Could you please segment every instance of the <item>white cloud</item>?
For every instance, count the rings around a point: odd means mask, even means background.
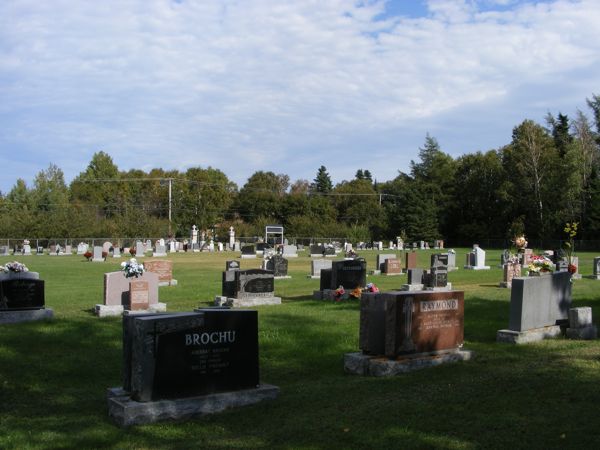
[[[498,106],[528,114],[554,108],[553,99],[561,96],[573,110],[584,102],[581,90],[589,87],[588,96],[597,84],[600,3],[592,0],[527,3],[500,0],[468,1],[430,0],[428,16],[416,18],[393,17],[377,20],[385,9],[385,2],[321,1],[283,2],[268,0],[194,2],[155,1],[43,2],[22,0],[0,3],[0,163],[9,170],[0,175],[0,189],[7,191],[15,180],[12,162],[30,163],[31,173],[18,173],[28,180],[52,161],[65,170],[68,179],[86,167],[92,152],[101,149],[110,153],[122,170],[141,167],[185,168],[194,165],[213,165],[241,184],[258,169],[289,173],[291,178],[312,178],[319,165],[325,164],[337,179],[352,177],[358,167],[369,168],[380,180],[391,178],[415,156],[427,130],[442,143],[473,132],[470,124],[482,120],[465,115],[450,132],[442,121],[455,112],[486,114],[486,105]],[[500,123],[488,132],[498,146],[511,139],[504,131],[517,123]],[[536,84],[548,86],[534,98],[520,98],[517,94]],[[489,112],[494,121],[508,120]],[[577,75],[577,84],[568,78]]]

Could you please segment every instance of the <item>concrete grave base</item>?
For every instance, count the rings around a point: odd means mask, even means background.
[[[307,278],[314,279],[320,279],[320,275],[307,275]]]
[[[509,288],[509,290],[512,286],[512,283],[510,282],[500,282],[499,285],[500,288]]]
[[[372,275],[381,275],[382,271],[381,273],[381,270],[373,270],[369,273]]]
[[[241,255],[241,259],[256,259],[256,255]]]
[[[385,273],[382,275],[389,276],[397,276],[404,275],[404,273]]]
[[[94,258],[90,260],[93,262],[105,262],[105,259],[103,258],[98,258],[100,259]]]
[[[169,281],[158,282],[158,286],[176,286],[178,283],[179,282],[175,279],[173,279]]]
[[[275,276],[274,279],[276,280],[287,279],[291,279],[292,277],[288,275],[284,275],[286,276]]]
[[[320,291],[321,290],[313,291],[313,299],[318,300],[336,300],[335,295],[335,290],[329,289],[324,289],[326,290]],[[348,296],[351,291],[346,290],[346,299],[351,299],[353,298]]]
[[[570,339],[583,340],[592,340],[597,339],[598,333],[596,325],[590,325],[585,327],[577,328],[566,328],[566,337]]]
[[[555,325],[523,331],[515,331],[506,329],[497,331],[497,342],[501,342],[515,344],[529,343],[557,337],[561,335],[561,330],[559,325]]]
[[[600,275],[590,275],[585,277],[586,278],[597,280],[600,280]]]
[[[364,376],[392,376],[453,362],[464,361],[472,359],[473,355],[471,351],[457,349],[447,352],[433,355],[429,354],[425,355],[412,355],[409,357],[399,357],[395,359],[390,359],[384,356],[376,356],[366,355],[360,352],[348,353],[344,355],[344,369],[346,373]]]
[[[246,307],[260,306],[265,305],[277,305],[281,304],[281,297],[253,297],[240,299],[227,297],[223,296],[216,296],[214,300],[214,306]]]
[[[447,283],[447,285],[443,287],[425,287],[424,290],[427,291],[440,292],[447,291],[451,291],[452,289],[452,285],[451,283]]]
[[[131,399],[128,393],[119,388],[108,389],[107,394],[109,416],[118,426],[123,427],[146,424],[169,420],[183,420],[223,411],[227,409],[254,404],[266,400],[273,400],[278,397],[280,390],[277,386],[263,384],[254,389],[217,393],[194,397],[146,402],[138,402]]]
[[[469,270],[490,270],[490,266],[469,266],[465,265],[464,268],[464,269]]]
[[[424,285],[422,284],[405,284],[401,286],[400,290],[403,291],[411,291],[409,292],[416,291],[420,291],[424,290]]]
[[[166,312],[167,310],[167,305],[164,303],[159,302],[148,306],[150,307],[146,310],[137,310],[133,311],[125,309],[123,313],[124,315],[145,314],[149,314],[153,313]]]
[[[45,320],[53,318],[53,310],[49,308],[43,308],[41,309],[26,310],[8,311],[0,311],[0,324],[17,323],[35,321]]]
[[[124,309],[123,305],[110,305],[96,304],[94,308],[94,313],[99,317],[104,317],[119,316],[123,314]]]

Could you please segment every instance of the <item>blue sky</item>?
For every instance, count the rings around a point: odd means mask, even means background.
[[[335,182],[352,178],[358,168],[369,169],[380,182],[394,178],[399,171],[407,171],[428,133],[436,138],[444,151],[454,156],[497,148],[510,142],[512,128],[527,118],[543,123],[547,112],[574,115],[578,108],[588,113],[584,99],[600,92],[600,2],[593,0],[512,1],[506,0],[353,1],[349,0],[243,0],[194,1],[140,0],[90,2],[22,0],[0,1],[0,191],[6,194],[20,177],[30,185],[36,174],[53,163],[63,169],[67,182],[85,169],[95,151],[108,152],[121,170],[159,168],[184,170],[195,166],[219,168],[240,186],[258,169],[288,174],[292,180],[313,179],[319,166],[325,165]]]

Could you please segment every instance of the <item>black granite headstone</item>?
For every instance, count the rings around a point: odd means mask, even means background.
[[[335,248],[333,247],[326,247],[324,251],[324,254],[327,256],[333,256],[337,253],[335,253]]]
[[[323,255],[325,250],[323,246],[319,245],[310,245],[309,250],[310,248],[310,254],[313,255]]]
[[[0,281],[0,310],[21,310],[42,309],[45,305],[44,281],[37,279],[9,279]]]
[[[236,293],[235,298],[252,297],[258,297],[263,296],[268,297],[274,295],[274,276],[272,271],[263,270],[261,269],[235,270],[236,288]]]
[[[238,270],[227,270],[222,273],[222,296],[232,298],[234,298],[236,294],[236,282],[235,275]]]
[[[320,290],[322,291],[326,289],[337,289],[338,285],[332,288],[332,269],[321,269],[320,274]]]
[[[256,254],[254,245],[247,245],[243,247],[242,246],[241,251],[242,255],[254,255]]]
[[[267,270],[272,271],[275,277],[287,276],[288,270],[288,260],[279,255],[273,255],[267,263]]]
[[[431,267],[447,267],[448,265],[448,255],[447,253],[445,254],[432,254],[431,257]]]
[[[257,311],[210,308],[188,313],[130,316],[123,322],[128,331],[124,335],[124,354],[129,353],[130,357],[124,371],[129,373],[129,385],[124,379],[124,388],[129,387],[133,400],[142,401],[187,397],[211,393],[253,388],[259,386],[258,345],[258,328]]]
[[[332,264],[331,289],[335,289],[341,285],[347,290],[352,290],[358,287],[364,287],[366,284],[366,261],[360,257],[359,259],[339,261],[334,261]]]

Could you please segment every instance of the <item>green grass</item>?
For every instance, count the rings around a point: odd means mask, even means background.
[[[106,388],[121,385],[121,326],[119,318],[98,319],[89,312],[102,299],[103,273],[119,269],[120,260],[89,264],[81,257],[18,257],[46,281],[46,304],[56,312],[54,321],[0,326],[0,448],[121,448],[143,449],[166,448],[432,448],[455,449],[494,448],[597,448],[600,442],[598,405],[600,401],[600,342],[557,339],[520,347],[495,343],[496,331],[508,325],[510,291],[496,287],[502,276],[498,252],[487,251],[489,271],[455,271],[448,275],[454,287],[465,291],[465,348],[477,353],[474,360],[388,378],[373,378],[345,375],[341,361],[344,353],[358,350],[359,309],[357,302],[334,303],[311,300],[313,290],[318,289],[319,281],[306,278],[310,268],[310,258],[289,259],[291,280],[276,280],[276,295],[283,297],[283,305],[259,307],[261,381],[281,387],[278,400],[179,423],[164,423],[120,429],[108,419],[105,395]],[[208,304],[220,290],[221,273],[230,254],[180,254],[172,256],[178,287],[160,287],[160,300],[167,303],[169,311],[188,311]],[[584,279],[573,282],[574,305],[593,307],[594,317],[600,314],[600,281]],[[404,277],[369,276],[383,291],[396,288],[406,281]],[[593,253],[579,254],[583,275],[591,273]],[[419,265],[426,268],[432,251],[419,252]],[[361,252],[367,257],[369,270],[375,266],[375,252]],[[242,268],[259,267],[258,260],[242,260]],[[458,249],[457,264],[462,265],[466,249]],[[1,265],[14,258],[0,258]]]

